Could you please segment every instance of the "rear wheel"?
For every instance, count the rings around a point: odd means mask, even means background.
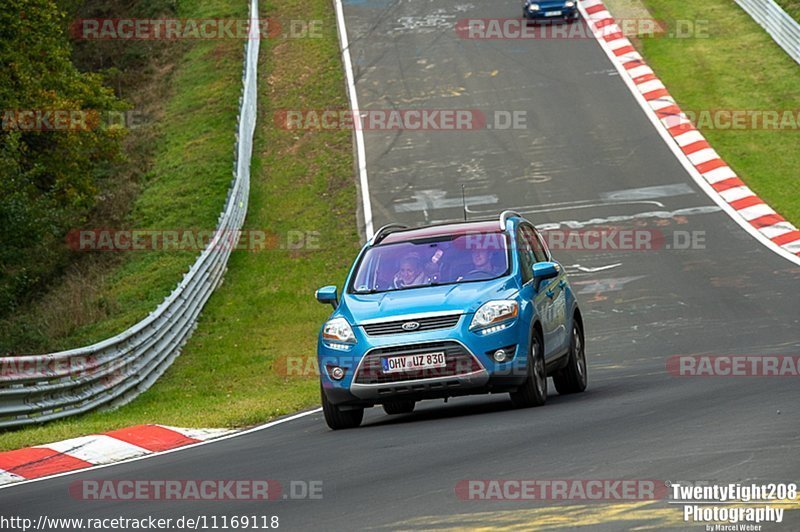
[[[547,379],[544,358],[544,351],[538,333],[534,333],[528,355],[527,374],[526,381],[515,391],[510,393],[511,400],[515,407],[522,408],[540,406],[545,404],[547,395]]]
[[[338,430],[358,427],[362,421],[364,412],[364,408],[358,408],[350,410],[342,410],[335,405],[329,402],[324,391],[321,387],[321,397],[324,416],[327,424],[332,430]]]
[[[405,400],[403,401],[395,401],[383,404],[383,408],[386,413],[390,415],[403,414],[411,413],[415,407],[415,401],[411,400]]]
[[[585,351],[583,330],[576,318],[573,318],[573,326],[570,344],[567,367],[557,373],[553,377],[554,384],[559,394],[567,394],[583,392],[586,388],[588,379]]]

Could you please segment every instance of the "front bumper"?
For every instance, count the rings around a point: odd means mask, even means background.
[[[531,12],[526,7],[523,11],[524,17],[529,20],[543,21],[550,20],[575,20],[580,16],[577,7],[568,8],[564,7],[562,8],[543,8],[539,10]]]
[[[330,402],[339,405],[370,406],[396,400],[417,400],[502,391],[507,391],[520,385],[525,380],[527,359],[522,353],[526,352],[529,333],[518,318],[505,329],[485,336],[469,330],[472,314],[461,316],[456,327],[432,331],[371,336],[366,333],[363,327],[353,327],[358,342],[347,352],[331,348],[321,339],[318,348],[318,359],[323,390]],[[401,354],[418,354],[444,351],[449,364],[445,368],[398,374],[383,374],[379,362],[381,358]],[[499,363],[492,358],[492,353],[502,348],[514,354],[507,362]],[[329,373],[331,368],[339,366],[346,371],[342,380],[334,380]]]

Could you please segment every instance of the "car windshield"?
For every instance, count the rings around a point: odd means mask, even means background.
[[[369,249],[360,262],[350,289],[351,293],[375,293],[437,285],[489,280],[505,275],[509,268],[507,237],[502,233],[474,233],[465,235],[449,236],[377,246]]]

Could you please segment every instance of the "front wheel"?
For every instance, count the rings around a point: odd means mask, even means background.
[[[544,351],[538,333],[534,333],[528,355],[527,374],[526,381],[515,391],[510,393],[511,400],[515,407],[522,408],[540,406],[545,404],[547,396],[547,378],[544,357]]]
[[[588,379],[584,340],[583,330],[578,321],[574,317],[567,367],[552,376],[557,392],[562,395],[582,392],[586,389]]]
[[[348,429],[358,427],[362,422],[364,411],[363,407],[350,410],[342,410],[334,404],[330,403],[321,387],[321,398],[324,416],[327,424],[332,430]]]

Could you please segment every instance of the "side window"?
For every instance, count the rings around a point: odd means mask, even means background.
[[[551,260],[549,251],[542,235],[539,231],[534,228],[532,228],[535,238],[537,244],[534,250],[537,257],[537,262],[542,262]]]
[[[523,285],[533,278],[533,264],[536,260],[529,238],[526,238],[523,227],[518,228],[516,237],[517,243],[517,251],[519,259]]]
[[[522,236],[523,240],[525,240],[529,249],[531,249],[534,257],[534,262],[543,262],[548,260],[548,255],[543,246],[543,244],[540,239],[534,228],[526,224],[521,226]]]

